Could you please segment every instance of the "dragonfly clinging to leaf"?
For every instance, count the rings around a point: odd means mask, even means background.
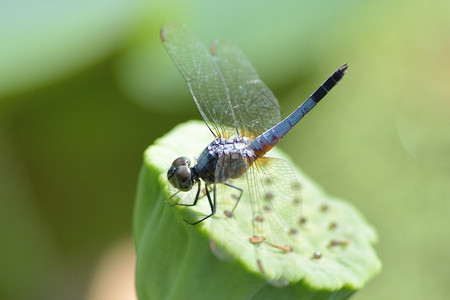
[[[239,209],[238,203],[244,192],[251,201],[252,212],[247,215],[251,217],[252,233],[247,240],[257,249],[264,245],[286,254],[295,250],[291,236],[298,234],[301,214],[301,199],[300,186],[290,165],[284,160],[264,156],[343,78],[347,68],[347,63],[340,67],[309,97],[285,119],[281,120],[278,101],[270,90],[261,80],[252,65],[240,50],[228,40],[217,40],[209,51],[197,36],[187,26],[175,23],[168,23],[161,29],[161,39],[167,51],[188,85],[189,90],[202,117],[213,136],[213,140],[199,156],[195,165],[186,157],[180,157],[174,160],[166,176],[172,186],[182,192],[189,192],[195,187],[196,192],[192,203],[178,203],[185,206],[195,206],[200,199],[204,198],[208,201],[210,210],[208,214],[196,220],[185,220],[192,225],[200,223],[215,215],[221,203],[221,197],[216,186],[223,185],[238,192],[235,203],[229,210],[224,210],[222,217],[235,219],[235,211]],[[247,186],[238,186],[232,183],[237,178],[246,178]],[[257,266],[264,275],[263,262],[257,257]]]

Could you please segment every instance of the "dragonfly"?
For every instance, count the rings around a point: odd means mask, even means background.
[[[179,157],[174,160],[167,173],[169,183],[180,192],[196,192],[192,203],[178,203],[174,205],[195,206],[201,198],[206,197],[210,210],[207,215],[193,221],[184,219],[189,224],[196,225],[215,215],[221,198],[217,188],[220,184],[236,191],[235,204],[229,209],[223,211],[225,218],[233,219],[243,193],[247,193],[252,211],[250,223],[252,228],[248,241],[258,249],[263,245],[284,253],[293,252],[294,248],[291,236],[298,234],[301,218],[301,187],[289,163],[282,159],[264,156],[345,76],[347,64],[342,65],[297,108],[281,121],[279,104],[274,95],[259,77],[254,68],[241,50],[228,40],[216,40],[209,50],[187,25],[175,23],[167,23],[161,30],[161,39],[166,50],[184,79],[203,119],[213,136],[213,140],[200,154],[195,165],[191,166],[191,160],[186,157]],[[233,184],[234,179],[246,178],[246,188]],[[262,274],[265,273],[261,258],[257,255],[256,264]]]

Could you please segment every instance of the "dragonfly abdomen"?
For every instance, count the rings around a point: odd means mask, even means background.
[[[276,145],[281,138],[286,134],[322,99],[323,99],[328,92],[343,78],[348,67],[345,63],[323,83],[319,88],[292,113],[279,123],[260,135],[252,141],[251,147],[258,156],[262,156],[269,151],[272,147]]]

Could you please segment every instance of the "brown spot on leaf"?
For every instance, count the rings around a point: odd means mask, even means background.
[[[249,239],[250,243],[255,244],[259,244],[265,241],[265,238],[263,237],[254,236]]]
[[[330,231],[331,230],[335,230],[338,226],[336,222],[331,222],[329,226]]]
[[[233,213],[231,211],[225,210],[224,213],[226,217],[231,218],[233,217]]]

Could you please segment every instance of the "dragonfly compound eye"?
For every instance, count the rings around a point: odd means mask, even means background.
[[[191,174],[190,163],[189,159],[185,157],[178,157],[172,164],[172,165],[168,171],[167,176],[169,181],[173,186],[181,191],[188,191],[192,189],[193,183]]]

